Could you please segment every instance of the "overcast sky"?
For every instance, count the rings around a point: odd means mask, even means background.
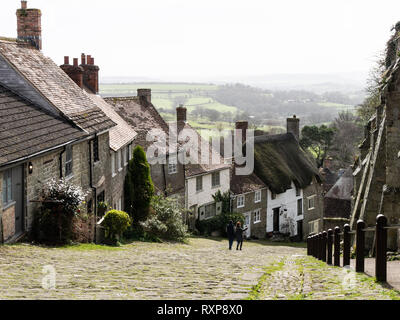
[[[369,70],[378,52],[383,49],[390,35],[390,29],[400,18],[400,0],[375,1],[363,0],[244,0],[115,0],[110,1],[92,0],[28,0],[28,7],[42,9],[43,52],[61,65],[64,56],[78,57],[82,52],[93,55],[101,70],[101,76],[125,76],[154,78],[166,80],[207,78],[214,79],[221,76],[247,76],[280,73],[308,73],[365,72]],[[0,0],[0,35],[16,37],[16,18],[15,11],[20,5],[20,0]]]

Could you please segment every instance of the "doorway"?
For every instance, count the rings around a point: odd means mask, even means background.
[[[278,207],[273,209],[273,231],[275,232],[279,232],[280,227],[280,223],[279,214],[280,208]]]
[[[299,241],[302,241],[303,237],[303,220],[299,220],[298,222],[297,220],[297,236]]]
[[[12,168],[12,196],[15,203],[15,235],[18,235],[24,231],[23,224],[24,199],[23,174],[23,166],[20,166]]]

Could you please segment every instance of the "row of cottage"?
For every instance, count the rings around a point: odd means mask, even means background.
[[[127,165],[132,156],[132,150],[137,144],[147,150],[151,143],[146,138],[150,130],[158,129],[169,137],[171,125],[164,121],[152,103],[150,89],[139,89],[135,97],[100,97],[99,92],[99,69],[92,56],[83,54],[70,63],[69,57],[64,57],[64,64],[59,66],[42,54],[41,23],[41,12],[37,9],[27,9],[27,1],[22,1],[21,8],[17,10],[18,35],[16,39],[0,38],[0,199],[1,242],[15,241],[31,230],[34,214],[38,207],[40,192],[47,180],[63,178],[81,187],[88,192],[86,198],[87,211],[96,214],[99,202],[106,202],[116,209],[124,210],[123,188]],[[299,145],[299,119],[295,117],[287,119],[287,133],[276,135],[259,134],[254,137],[254,172],[249,175],[237,175],[232,164],[209,145],[210,153],[220,160],[211,164],[184,164],[176,160],[177,154],[164,149],[167,162],[151,164],[151,175],[157,192],[176,198],[183,203],[196,219],[208,219],[220,213],[220,205],[214,201],[213,196],[217,191],[226,192],[230,191],[232,210],[244,214],[248,237],[264,238],[275,233],[287,233],[302,240],[309,232],[319,231],[330,218],[323,218],[323,177],[308,154]],[[191,128],[187,121],[186,109],[182,106],[177,109],[177,118],[174,124],[178,130]],[[246,134],[247,122],[237,122],[236,127]],[[204,144],[204,139],[197,135],[198,140]]]

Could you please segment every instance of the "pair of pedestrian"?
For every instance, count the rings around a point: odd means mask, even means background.
[[[226,230],[227,232],[229,243],[229,250],[232,250],[232,246],[235,239],[236,239],[237,243],[236,250],[242,250],[243,238],[243,232],[244,232],[248,229],[247,226],[244,230],[241,226],[241,224],[239,221],[236,223],[236,227],[235,229],[232,219],[227,226]]]

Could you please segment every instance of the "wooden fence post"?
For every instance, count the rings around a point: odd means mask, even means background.
[[[343,250],[343,266],[351,265],[350,264],[350,238],[351,236],[349,232],[350,232],[350,228],[349,224],[345,224],[343,230],[343,243],[344,241]]]
[[[364,265],[365,261],[364,257],[365,245],[365,231],[362,230],[365,228],[365,222],[362,220],[358,220],[356,230],[356,272],[364,272]]]
[[[376,245],[375,243],[376,248],[375,269],[376,279],[377,281],[386,282],[387,274],[387,263],[386,259],[387,241],[387,231],[385,228],[387,223],[387,219],[383,214],[379,214],[376,219]]]
[[[334,230],[334,266],[340,266],[340,237],[339,232],[340,234],[340,229],[337,225]]]
[[[327,233],[328,232],[324,231],[322,233],[322,261],[326,262],[327,260],[327,254],[326,250],[327,244]]]
[[[327,264],[332,265],[332,255],[333,237],[333,230],[331,229],[329,229],[327,235]]]

